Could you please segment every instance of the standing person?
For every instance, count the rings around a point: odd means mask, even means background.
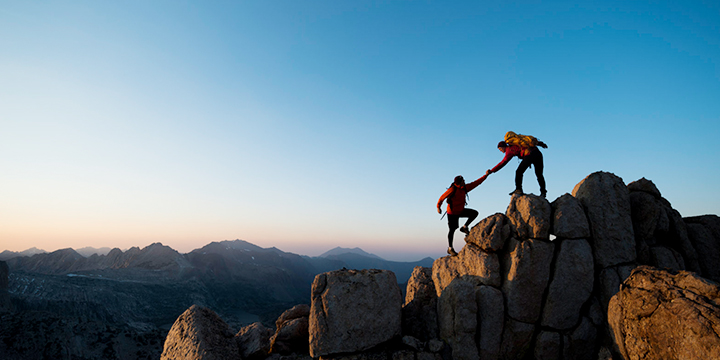
[[[546,144],[540,141],[536,141],[536,145],[525,146],[515,145],[511,145],[502,140],[498,144],[498,150],[504,153],[505,155],[501,162],[488,171],[492,173],[496,172],[503,168],[515,155],[522,160],[516,171],[515,178],[515,190],[509,195],[519,194],[523,194],[522,182],[524,173],[530,165],[533,165],[540,189],[540,196],[546,197],[546,185],[543,173],[544,166],[543,163],[543,156],[537,146],[547,148]]]
[[[441,208],[443,201],[447,200],[447,214],[449,231],[448,234],[448,248],[447,253],[456,257],[457,253],[453,247],[454,232],[459,226],[459,217],[467,218],[467,222],[459,229],[462,233],[469,234],[468,225],[479,215],[476,210],[465,207],[466,203],[466,194],[485,181],[489,174],[489,170],[484,176],[466,185],[464,179],[461,175],[456,176],[452,184],[441,196],[437,204],[437,209],[438,213],[442,213]]]

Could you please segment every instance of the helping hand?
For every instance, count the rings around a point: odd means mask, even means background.
[[[441,214],[442,212],[441,208],[439,207],[437,208],[438,214]]]

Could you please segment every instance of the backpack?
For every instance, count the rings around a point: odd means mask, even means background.
[[[461,187],[456,186],[453,181],[453,183],[451,183],[450,187],[452,187],[452,191],[451,192],[446,199],[448,205],[452,210],[451,200],[458,188],[460,188],[464,189],[465,188],[465,184]],[[466,191],[466,194],[465,205],[467,205],[467,200],[469,197],[469,195]]]
[[[513,131],[509,131],[505,134],[504,141],[509,145],[517,145],[523,148],[527,148],[534,147],[538,146],[538,141],[535,137],[528,135],[517,134]]]

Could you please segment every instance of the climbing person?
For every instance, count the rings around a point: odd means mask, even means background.
[[[463,177],[459,175],[455,177],[453,182],[447,190],[441,196],[437,204],[437,210],[439,214],[442,213],[441,208],[443,201],[447,200],[447,215],[449,231],[448,234],[448,248],[447,253],[455,257],[457,254],[453,247],[454,232],[459,226],[459,217],[467,218],[466,223],[459,229],[462,233],[469,234],[469,226],[478,215],[476,210],[465,207],[466,203],[466,194],[485,181],[489,174],[489,170],[485,175],[470,183],[466,184]]]
[[[538,147],[547,148],[546,144],[532,136],[522,135],[510,131],[505,134],[504,141],[500,141],[497,146],[499,151],[505,154],[504,158],[493,168],[487,171],[494,173],[501,169],[516,155],[521,161],[515,173],[515,190],[509,195],[523,194],[523,189],[522,185],[524,172],[532,165],[534,168],[538,183],[540,187],[540,196],[545,197],[547,192],[545,180],[543,174],[544,167],[542,154]]]

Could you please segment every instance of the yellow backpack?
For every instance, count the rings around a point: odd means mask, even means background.
[[[505,134],[504,141],[509,145],[517,145],[524,149],[535,147],[539,146],[539,141],[535,137],[528,135],[517,134],[513,131],[509,131]]]

